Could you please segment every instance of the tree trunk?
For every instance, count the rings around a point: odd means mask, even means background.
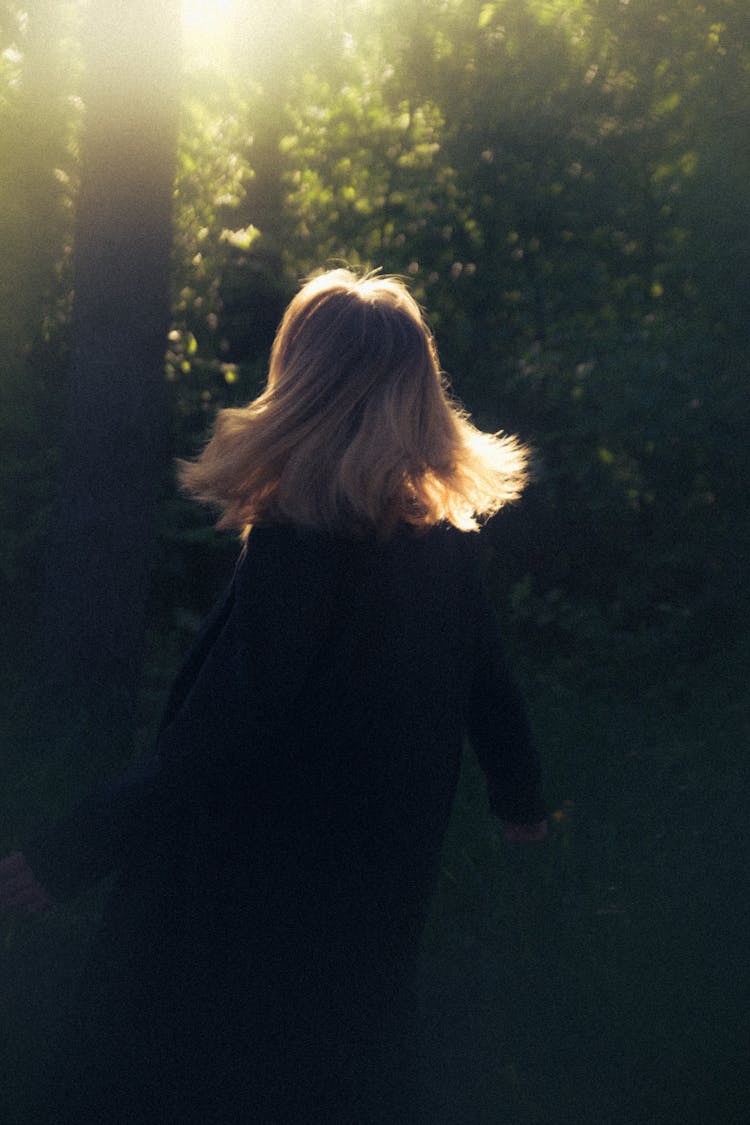
[[[57,729],[70,722],[94,748],[105,736],[126,744],[131,736],[156,509],[164,475],[167,431],[162,365],[168,328],[172,200],[179,98],[179,0],[91,0],[84,42],[87,86],[81,180],[74,239],[75,285],[71,382],[62,444],[59,499],[51,520],[41,615],[39,682],[45,712]]]

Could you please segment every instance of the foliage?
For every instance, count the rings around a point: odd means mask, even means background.
[[[306,272],[340,261],[404,274],[428,309],[454,389],[484,426],[518,431],[535,449],[535,483],[525,504],[487,533],[504,554],[497,592],[514,597],[515,613],[564,635],[573,620],[602,619],[604,628],[694,630],[726,622],[736,601],[739,557],[749,544],[741,490],[747,470],[745,373],[750,151],[743,141],[750,72],[747,13],[739,0],[559,3],[555,0],[424,0],[407,6],[388,0],[341,4],[238,3],[222,60],[186,59],[174,240],[174,317],[166,361],[175,453],[196,451],[218,406],[243,402],[262,386],[268,347],[284,303]],[[6,253],[8,279],[0,307],[13,355],[5,362],[3,419],[21,462],[6,461],[0,493],[6,512],[33,511],[31,520],[11,516],[2,556],[6,584],[14,585],[44,524],[52,443],[39,406],[61,381],[68,296],[69,216],[75,189],[76,3],[58,5],[43,50],[47,77],[34,96],[48,112],[39,115],[24,92],[36,70],[28,38],[53,12],[40,2],[24,17],[16,5],[3,4],[2,116],[12,126],[14,166],[38,170],[6,179],[3,211],[15,219]],[[211,542],[206,522],[172,500],[165,509],[160,565],[177,574],[197,542]],[[28,176],[35,185],[32,225],[28,219]],[[580,613],[553,615],[554,605],[581,606]],[[518,590],[535,590],[520,606]]]
[[[4,453],[0,466],[0,591],[24,598],[23,581],[37,551],[51,497],[51,471],[61,376],[66,363],[71,284],[70,255],[73,198],[76,186],[76,139],[80,104],[75,95],[78,77],[78,52],[75,44],[76,14],[73,5],[40,2],[30,10],[15,4],[3,4],[0,12],[0,212],[2,216],[3,269],[0,273],[0,441]]]
[[[484,535],[497,554],[490,573],[521,665],[547,766],[554,827],[548,850],[506,859],[485,816],[475,771],[466,770],[446,855],[425,970],[451,1038],[434,1055],[436,1110],[461,1121],[466,1060],[478,1058],[475,1113],[492,1122],[501,1103],[515,1120],[740,1121],[740,1016],[734,1003],[745,933],[733,904],[746,859],[732,826],[740,818],[739,749],[746,735],[747,629],[739,596],[748,550],[748,366],[750,10],[742,0],[436,0],[235,0],[235,24],[220,63],[187,58],[175,202],[173,317],[165,363],[174,454],[192,454],[204,439],[215,409],[247,400],[261,386],[274,327],[300,276],[340,260],[404,274],[427,307],[453,387],[483,426],[518,431],[534,448],[534,481],[523,504],[497,518]],[[5,634],[5,664],[12,667],[31,611],[53,481],[58,419],[67,379],[72,215],[77,189],[81,83],[78,23],[84,0],[0,0],[0,211],[4,227],[0,289],[0,591],[15,604]],[[149,745],[170,674],[236,552],[204,516],[169,490],[154,568],[152,623],[138,742]],[[16,749],[19,717],[0,719],[6,756],[3,829],[7,848],[113,761],[83,761],[63,730],[54,751],[37,760]],[[31,1028],[38,1007],[17,987],[8,991],[18,1035],[6,1036],[10,1073],[43,1056],[47,1028]],[[80,942],[83,909],[53,920],[39,964],[67,964]],[[52,1025],[60,1003],[56,980],[46,1004]],[[495,1011],[515,1013],[510,1035]]]

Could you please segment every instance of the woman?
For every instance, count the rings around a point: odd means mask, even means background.
[[[546,831],[538,767],[521,698],[503,659],[492,607],[478,575],[474,536],[463,534],[518,495],[524,480],[524,453],[511,438],[481,434],[447,398],[432,337],[415,302],[399,281],[335,270],[308,282],[291,302],[274,342],[266,390],[246,408],[223,410],[203,455],[179,468],[187,492],[224,510],[218,526],[240,530],[245,543],[231,585],[206,622],[174,685],[161,727],[156,754],[0,865],[0,896],[8,907],[39,909],[116,870],[115,887],[81,989],[64,1105],[55,1120],[161,1123],[410,1123],[417,1120],[410,1026],[415,961],[456,783],[463,738],[467,731],[486,773],[491,804],[512,840],[541,839]]]

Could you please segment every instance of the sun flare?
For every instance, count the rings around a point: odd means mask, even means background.
[[[182,21],[184,44],[187,55],[202,65],[220,64],[229,42],[233,11],[233,0],[182,0]]]

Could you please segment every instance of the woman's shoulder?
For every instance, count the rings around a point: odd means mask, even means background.
[[[401,540],[404,550],[441,560],[444,565],[473,566],[479,557],[479,536],[476,532],[462,531],[447,523],[439,523],[424,531],[420,529],[406,531]]]
[[[462,532],[447,524],[439,524],[425,530],[401,525],[390,536],[366,535],[345,535],[299,525],[278,523],[255,526],[247,538],[237,570],[237,579],[240,585],[248,581],[270,583],[276,580],[308,583],[324,580],[326,576],[342,570],[401,566],[451,571],[476,569],[479,557],[479,535],[475,532]]]
[[[333,540],[321,534],[290,524],[275,523],[255,526],[248,534],[235,571],[235,583],[240,592],[249,585],[271,589],[280,585],[288,586],[299,582],[309,582],[311,578],[322,575],[330,568],[331,556],[335,549]]]
[[[481,534],[474,531],[461,531],[449,523],[441,522],[425,528],[401,523],[386,534],[379,534],[375,531],[351,532],[332,530],[291,523],[269,523],[254,526],[247,538],[245,549],[254,553],[311,551],[324,552],[344,551],[366,553],[386,552],[393,549],[432,550],[452,552],[468,557],[476,557]]]

